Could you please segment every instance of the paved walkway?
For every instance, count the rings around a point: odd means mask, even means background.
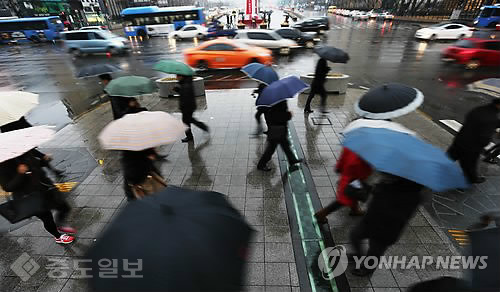
[[[325,284],[317,281],[316,255],[307,254],[309,241],[321,246],[331,244],[328,231],[320,233],[311,216],[320,203],[326,204],[334,198],[337,176],[332,170],[341,149],[339,131],[350,121],[353,100],[363,94],[361,90],[350,89],[347,95],[331,96],[329,106],[331,111],[327,119],[313,114],[306,118],[302,113],[305,96],[289,101],[294,117],[291,132],[294,150],[308,162],[293,172],[287,172],[282,153],[272,159],[273,172],[265,173],[256,170],[255,165],[263,150],[264,138],[250,135],[254,128],[254,100],[250,96],[251,89],[208,91],[206,98],[199,98],[196,116],[211,127],[210,136],[194,128],[195,145],[187,145],[179,142],[161,148],[160,152],[168,155],[168,160],[161,165],[161,171],[170,184],[201,190],[213,190],[226,194],[235,207],[239,209],[257,232],[252,240],[245,291],[311,291],[311,284],[319,291],[347,291],[342,277]],[[71,224],[80,230],[76,242],[66,246],[57,246],[38,220],[0,236],[0,291],[86,291],[86,285],[72,265],[92,244],[99,233],[126,203],[122,188],[122,179],[117,154],[99,149],[96,137],[105,124],[111,121],[110,104],[104,104],[59,131],[55,139],[43,146],[44,151],[54,153],[56,164],[63,166],[71,175],[65,182],[78,182],[76,188],[67,195],[74,208],[70,218]],[[441,222],[435,221],[423,207],[417,214],[399,242],[387,252],[392,255],[450,255],[458,252],[440,227]],[[426,270],[392,270],[378,271],[370,278],[358,278],[346,273],[352,291],[403,291],[412,283],[446,274],[457,275],[458,271]],[[348,244],[348,233],[355,220],[347,215],[346,209],[329,216],[329,227],[335,244]],[[41,267],[36,271],[25,265],[24,273],[32,271],[33,275],[24,283],[9,266],[25,252]],[[161,99],[151,95],[140,102],[151,110],[165,110],[179,117],[176,99]],[[431,127],[430,122],[415,114],[402,121],[417,131]],[[54,260],[60,261],[62,272],[48,275],[47,264],[54,264]]]

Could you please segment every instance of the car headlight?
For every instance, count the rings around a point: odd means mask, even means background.
[[[478,23],[478,20],[475,20],[473,23],[474,25]]]
[[[259,53],[258,56],[265,57],[267,57],[271,55],[267,53],[266,53]]]

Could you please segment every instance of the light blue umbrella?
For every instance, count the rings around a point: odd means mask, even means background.
[[[395,175],[418,183],[438,192],[458,188],[466,188],[468,185],[461,169],[456,163],[449,159],[447,155],[440,149],[417,138],[411,135],[382,128],[358,128],[346,134],[343,146],[349,149],[357,154],[379,171]]]
[[[256,106],[261,106],[270,107],[288,98],[292,98],[298,93],[304,90],[310,86],[294,76],[289,76],[274,82],[270,85],[265,88],[259,96],[256,102]]]
[[[278,75],[272,68],[273,67],[268,66],[258,63],[252,63],[243,67],[241,70],[251,78],[268,85],[280,79]]]

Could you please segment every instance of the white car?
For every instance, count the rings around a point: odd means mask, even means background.
[[[435,25],[417,30],[414,37],[421,39],[433,40],[440,39],[459,39],[471,37],[473,33],[473,28],[467,26],[462,24],[456,23],[440,23]]]
[[[84,26],[86,27],[82,27],[78,30],[97,30],[108,31],[108,29],[104,26]]]
[[[279,50],[279,53],[283,55],[288,55],[290,52],[292,47],[297,47],[298,45],[295,41],[288,39],[283,38],[275,32],[271,30],[257,29],[253,30],[238,30],[237,34],[235,38],[248,45],[264,47],[265,48]]]
[[[208,34],[208,30],[207,28],[200,25],[187,25],[183,27],[180,30],[174,31],[170,34],[171,37],[176,39],[177,40],[189,38],[195,38],[202,39]]]
[[[394,19],[394,15],[391,14],[387,12],[384,12],[379,14],[375,17],[378,19],[386,20],[390,20]]]
[[[367,20],[368,18],[368,16],[366,12],[360,12],[356,14],[353,17],[353,19],[358,20]]]

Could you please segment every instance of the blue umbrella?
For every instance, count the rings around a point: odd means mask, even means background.
[[[289,76],[274,82],[270,85],[265,88],[259,96],[256,102],[256,106],[263,106],[270,107],[288,98],[291,98],[298,93],[304,90],[309,86],[298,78],[294,76]]]
[[[251,78],[268,85],[280,79],[277,73],[269,66],[264,65],[259,63],[252,63],[243,67],[241,70]]]
[[[382,128],[360,128],[347,133],[343,145],[347,148],[355,152],[379,171],[399,176],[418,183],[438,192],[456,188],[464,188],[468,185],[462,171],[455,162],[451,161],[448,157],[442,150],[419,139],[411,135]]]

